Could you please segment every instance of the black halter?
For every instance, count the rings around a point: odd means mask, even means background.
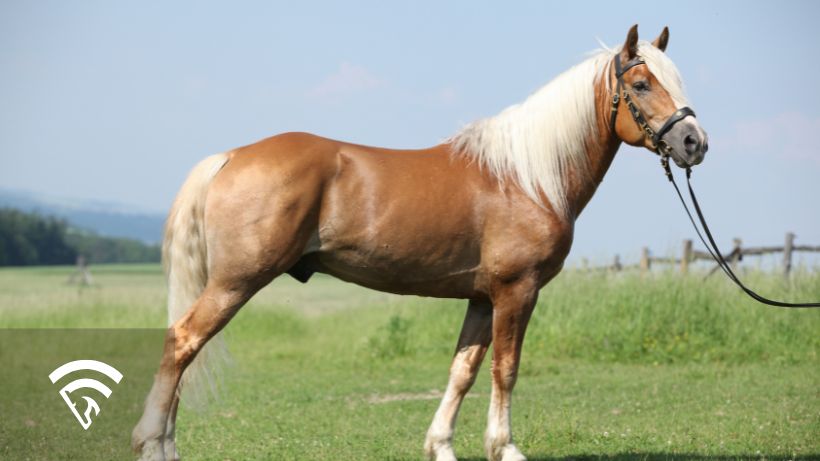
[[[703,234],[699,229],[675,181],[668,162],[672,149],[662,138],[677,122],[690,115],[695,117],[694,111],[688,107],[681,108],[668,118],[657,133],[649,126],[639,107],[634,103],[623,81],[623,75],[634,66],[645,64],[644,58],[637,57],[621,66],[620,55],[616,55],[614,60],[617,85],[612,100],[610,126],[610,131],[614,136],[618,107],[622,97],[636,123],[645,133],[652,142],[652,151],[661,156],[661,164],[669,180],[673,185],[678,196],[698,236],[710,254],[727,276],[747,294],[759,302],[778,307],[793,308],[820,307],[820,303],[792,303],[773,300],[763,297],[744,285],[721,254],[708,226],[691,184],[691,168],[686,168],[686,175],[690,198],[703,229]]]
[[[622,97],[636,123],[645,133],[652,143],[652,151],[661,156],[663,165],[668,177],[671,173],[668,166],[668,158],[672,150],[671,146],[661,138],[678,122],[689,116],[695,117],[695,112],[689,107],[680,108],[671,116],[665,122],[660,129],[656,132],[651,128],[639,107],[633,101],[629,91],[623,81],[623,75],[634,66],[647,64],[641,56],[628,61],[625,65],[621,65],[620,55],[616,54],[614,61],[615,66],[616,88],[613,94],[611,108],[610,131],[614,134],[619,104]]]

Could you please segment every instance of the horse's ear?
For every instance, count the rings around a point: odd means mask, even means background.
[[[664,27],[660,35],[651,43],[656,47],[662,51],[666,50],[669,38],[669,31],[668,27]]]
[[[627,60],[631,60],[637,56],[638,40],[638,25],[634,24],[630,29],[627,36],[623,49],[627,54]]]

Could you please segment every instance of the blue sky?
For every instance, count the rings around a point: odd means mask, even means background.
[[[144,210],[166,211],[188,170],[202,157],[285,131],[299,130],[366,144],[405,148],[432,146],[470,120],[494,114],[525,97],[597,47],[597,38],[612,46],[622,42],[630,25],[639,23],[641,37],[652,40],[666,24],[672,31],[668,51],[683,75],[692,104],[711,139],[710,152],[695,173],[695,183],[720,244],[728,246],[737,235],[748,245],[778,244],[786,231],[795,231],[798,243],[820,244],[820,148],[815,141],[820,131],[820,30],[820,2],[661,2],[647,3],[579,2],[221,2],[5,2],[0,6],[0,185],[65,197],[101,199],[127,203]],[[652,153],[623,147],[593,201],[578,221],[572,261],[582,256],[603,262],[619,252],[625,260],[635,260],[644,244],[660,255],[675,250],[692,232]]]

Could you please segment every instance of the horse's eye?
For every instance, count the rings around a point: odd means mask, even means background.
[[[634,83],[633,82],[632,88],[636,91],[640,92],[644,92],[649,91],[650,87],[647,81],[639,81]]]

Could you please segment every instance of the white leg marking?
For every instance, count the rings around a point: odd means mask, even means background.
[[[163,444],[168,412],[164,410],[163,396],[172,394],[171,387],[174,381],[167,379],[163,379],[158,375],[147,398],[143,415],[132,433],[132,447],[141,454],[140,459],[146,461],[165,460]]]
[[[494,383],[492,388],[491,399],[488,415],[488,424],[485,436],[485,447],[489,461],[527,461],[524,456],[513,443],[512,439],[511,424],[511,391],[507,390],[502,390]]]
[[[164,452],[166,461],[179,461],[180,457],[177,451],[175,443],[175,420],[176,420],[179,403],[181,389],[178,388],[173,400],[171,408],[166,424],[164,440]]]
[[[461,403],[474,382],[482,361],[491,341],[492,327],[492,310],[489,304],[479,301],[470,301],[459,338],[457,350],[450,368],[449,380],[446,392],[434,417],[426,437],[424,448],[429,458],[436,461],[455,461],[456,459],[452,446],[452,441],[456,422]]]
[[[464,397],[474,381],[478,370],[477,361],[479,364],[487,347],[480,345],[473,345],[464,348],[457,353],[451,366],[449,382],[444,396],[436,412],[426,437],[425,444],[425,451],[430,459],[437,461],[455,461],[456,459],[452,446],[452,439],[459,410]]]

